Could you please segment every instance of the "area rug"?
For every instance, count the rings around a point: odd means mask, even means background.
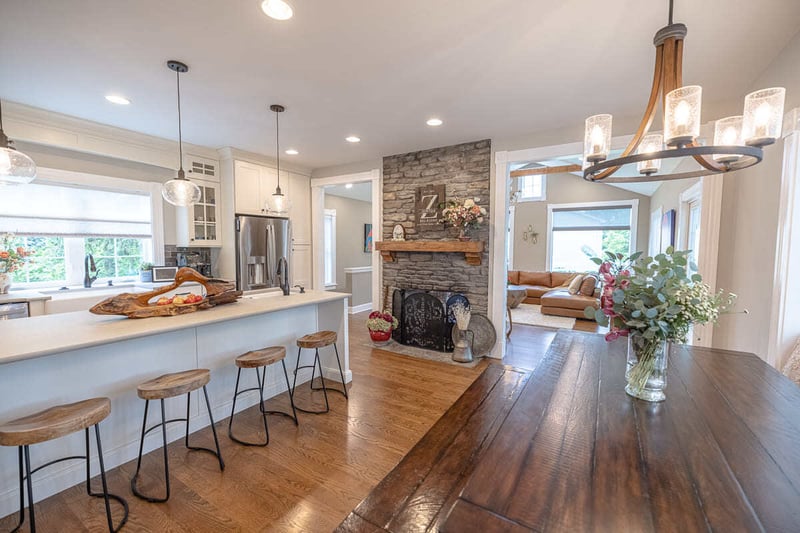
[[[512,323],[525,324],[553,328],[572,329],[576,322],[575,318],[546,315],[541,313],[541,306],[536,304],[526,304],[522,303],[516,309],[511,309]]]
[[[404,355],[421,359],[455,365],[468,368],[472,368],[479,364],[482,358],[475,358],[473,362],[469,363],[460,363],[452,360],[452,353],[434,351],[400,344],[394,341],[385,346],[374,346],[370,341],[361,345],[368,347],[400,355]]]

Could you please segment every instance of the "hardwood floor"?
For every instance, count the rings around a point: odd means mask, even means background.
[[[349,403],[339,394],[330,394],[331,413],[316,416],[300,414],[300,427],[283,417],[269,417],[271,443],[265,448],[243,447],[227,439],[227,418],[216,423],[226,467],[222,473],[213,457],[185,450],[181,440],[169,445],[172,497],[166,504],[149,504],[131,495],[128,484],[136,463],[132,461],[108,472],[110,491],[128,499],[131,518],[123,531],[332,531],[380,480],[384,478],[485,369],[485,362],[472,369],[397,355],[383,350],[368,348],[367,332],[363,325],[367,313],[350,316],[351,368],[354,376]],[[82,486],[74,487],[36,504],[37,526],[43,531],[104,531],[105,523],[102,501],[86,497]],[[539,363],[556,334],[553,329],[517,324],[514,328],[503,364],[531,370]],[[144,492],[160,492],[162,467],[160,449],[145,456],[139,485]],[[237,434],[256,437],[262,426],[255,406],[237,416]],[[191,435],[192,445],[213,446],[210,428]],[[268,409],[287,409],[288,399],[268,400]],[[16,522],[16,514],[0,520],[0,531],[9,530]],[[298,402],[311,401],[307,387],[298,388]],[[321,401],[321,393],[314,393],[313,401]]]
[[[136,465],[133,461],[109,471],[109,490],[126,498],[130,506],[130,520],[122,531],[282,531],[332,531],[403,457],[483,371],[485,362],[472,369],[407,357],[364,347],[368,337],[363,322],[367,314],[350,316],[351,368],[354,376],[349,403],[340,394],[330,394],[331,412],[325,415],[300,415],[300,427],[284,417],[269,417],[271,443],[265,448],[243,447],[227,439],[227,418],[216,424],[227,469],[221,473],[215,459],[207,454],[186,451],[181,440],[169,445],[172,496],[166,504],[149,504],[131,495],[128,483]],[[86,496],[82,486],[76,486],[36,504],[37,527],[42,531],[103,531],[106,523],[101,501]],[[160,491],[161,453],[158,449],[144,457],[140,488],[144,491]],[[262,426],[255,406],[236,417],[238,435],[254,434]],[[193,445],[214,446],[209,427],[191,436]],[[8,531],[16,522],[16,514],[0,520],[0,531]],[[288,400],[268,401],[268,408],[286,408]],[[308,387],[298,388],[298,401],[308,401]]]

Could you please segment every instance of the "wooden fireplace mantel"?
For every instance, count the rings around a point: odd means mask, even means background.
[[[484,250],[484,241],[469,241],[447,240],[442,241],[430,240],[409,240],[407,241],[383,241],[375,243],[376,248],[381,254],[385,262],[395,262],[395,252],[459,253],[464,253],[467,264],[477,266],[481,265],[481,255]]]

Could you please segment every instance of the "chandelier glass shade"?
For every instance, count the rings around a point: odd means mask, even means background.
[[[25,154],[16,150],[12,147],[12,143],[4,133],[2,127],[2,107],[0,103],[0,185],[19,185],[29,183],[35,179],[37,174],[37,168],[33,160]]]
[[[182,166],[183,161],[182,150],[181,108],[180,89],[180,74],[188,71],[188,66],[181,62],[174,60],[167,61],[168,68],[176,73],[177,85],[177,104],[178,118],[179,150],[179,169],[177,173],[177,177],[166,182],[162,187],[162,197],[170,204],[180,207],[185,207],[199,202],[201,197],[201,192],[200,188],[185,177],[185,172]]]
[[[738,170],[755,165],[763,159],[762,147],[774,143],[781,134],[785,94],[785,88],[773,88],[756,91],[746,96],[742,116],[728,117],[718,120],[715,124],[713,145],[704,145],[699,142],[701,123],[702,87],[695,85],[683,87],[682,74],[683,45],[687,30],[685,25],[672,22],[673,0],[669,2],[669,24],[657,32],[654,38],[656,52],[653,82],[645,113],[632,139],[619,156],[611,159],[612,115],[597,115],[587,118],[585,124],[583,178],[589,181],[624,182],[656,181],[695,177]],[[664,111],[663,135],[649,133],[660,100]],[[664,160],[692,158],[696,163],[693,169],[671,172],[677,165],[665,166]],[[624,167],[635,164],[637,172],[617,172]]]

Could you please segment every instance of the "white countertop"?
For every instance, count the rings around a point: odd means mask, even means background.
[[[250,316],[348,298],[350,294],[327,291],[308,291],[304,294],[293,292],[287,297],[278,292],[245,296],[237,302],[178,316],[129,319],[123,316],[97,315],[84,311],[39,316],[16,320],[0,321],[0,364],[147,336]]]
[[[16,291],[12,290],[7,294],[0,294],[0,304],[28,302],[33,301],[43,301],[50,300],[51,296],[43,294],[39,292],[31,290],[26,290]]]

